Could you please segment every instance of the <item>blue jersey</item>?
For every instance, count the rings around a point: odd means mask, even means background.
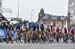
[[[16,29],[20,29],[21,25],[19,24],[17,24],[16,27]]]

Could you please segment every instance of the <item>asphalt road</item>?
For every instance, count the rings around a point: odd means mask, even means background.
[[[0,43],[0,49],[75,49],[75,43],[48,43],[42,44],[38,43],[37,44],[35,43],[36,44],[29,43],[31,44],[26,43],[28,44],[20,43],[16,43],[10,44],[12,43],[7,44],[5,43]]]

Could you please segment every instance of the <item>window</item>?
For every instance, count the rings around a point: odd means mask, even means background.
[[[60,20],[64,20],[64,17],[60,17]]]
[[[53,20],[57,20],[57,16],[53,16],[52,18]]]

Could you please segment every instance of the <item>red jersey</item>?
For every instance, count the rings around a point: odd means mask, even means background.
[[[74,35],[74,29],[72,29],[71,32],[72,35]]]
[[[68,32],[67,28],[64,28],[64,34],[66,35]]]

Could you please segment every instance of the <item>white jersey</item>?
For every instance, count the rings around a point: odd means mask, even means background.
[[[53,32],[56,32],[56,27],[57,29],[56,25],[54,28],[53,26]]]

